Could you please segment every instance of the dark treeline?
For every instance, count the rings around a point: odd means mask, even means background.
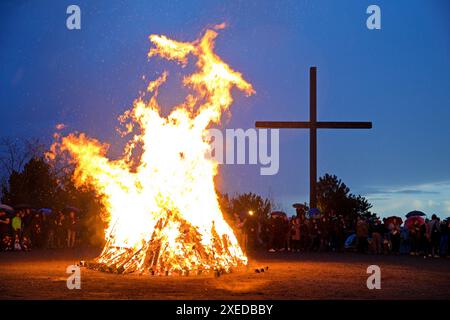
[[[309,216],[310,209],[306,203],[293,205],[295,214],[291,219],[283,211],[276,211],[277,207],[271,200],[252,193],[239,194],[234,196],[222,195],[220,199],[222,210],[226,215],[228,221],[234,228],[241,244],[247,251],[265,249],[272,251],[288,251],[301,249],[306,251],[313,250],[341,250],[344,246],[344,242],[348,236],[355,232],[358,220],[371,221],[377,221],[377,215],[370,212],[371,204],[363,197],[351,194],[349,188],[339,179],[335,176],[327,174],[320,178],[317,185],[318,191],[318,214],[314,216]]]
[[[296,214],[290,217],[281,211],[276,211],[272,202],[252,193],[248,193],[235,196],[223,195],[220,200],[222,208],[229,222],[233,227],[241,245],[247,252],[258,250],[300,252],[308,252],[331,251],[335,252],[354,251],[362,253],[385,254],[406,254],[437,258],[449,255],[449,229],[450,219],[440,220],[438,216],[433,214],[430,220],[420,216],[410,217],[403,225],[403,218],[394,216],[381,219],[375,214],[370,211],[372,205],[363,197],[352,194],[347,186],[334,175],[327,174],[320,178],[317,185],[318,191],[318,208],[310,209],[306,203],[293,205]]]
[[[103,231],[105,226],[102,219],[103,209],[95,192],[87,187],[76,188],[71,178],[72,174],[71,166],[59,167],[50,164],[45,157],[45,147],[36,140],[2,139],[0,143],[0,159],[1,187],[0,202],[11,206],[17,210],[13,212],[5,212],[0,222],[1,229],[9,235],[9,239],[3,239],[3,247],[13,246],[19,236],[23,248],[40,247],[65,247],[70,245],[68,238],[73,228],[69,224],[76,224],[76,230],[75,245],[80,246],[101,245],[103,238]],[[9,222],[9,231],[4,222],[7,218]],[[12,221],[16,221],[16,225],[13,225]]]

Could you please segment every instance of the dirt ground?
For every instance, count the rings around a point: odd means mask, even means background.
[[[65,273],[67,266],[77,263],[81,259],[91,259],[97,254],[94,250],[75,250],[62,250],[4,253],[0,253],[0,299],[225,299],[412,299],[450,299],[450,259],[438,259],[404,256],[383,256],[361,255],[350,253],[266,253],[250,258],[249,269],[216,278],[212,275],[180,277],[182,276],[142,276],[133,274],[123,275],[105,273],[81,268],[81,290],[68,290],[66,284],[67,274]],[[376,264],[381,268],[381,290],[369,290],[366,285],[368,266]],[[269,266],[268,272],[256,273],[254,268]]]

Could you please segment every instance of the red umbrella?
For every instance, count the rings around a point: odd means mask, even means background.
[[[405,226],[409,229],[417,222],[419,226],[420,226],[426,223],[423,217],[419,216],[410,216],[405,222]]]

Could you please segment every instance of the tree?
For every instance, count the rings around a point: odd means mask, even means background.
[[[58,177],[58,181],[60,190],[60,195],[59,202],[65,206],[63,207],[71,206],[79,209],[80,226],[80,233],[79,235],[83,243],[91,245],[99,246],[104,244],[104,231],[107,226],[106,212],[101,200],[101,196],[97,194],[93,187],[88,185],[80,187],[76,187],[73,181],[71,172],[66,174],[66,175]]]
[[[219,200],[222,209],[227,215],[231,216],[235,213],[242,215],[247,215],[251,211],[255,217],[259,220],[268,218],[273,206],[272,202],[268,198],[263,198],[256,194],[250,192],[248,193],[238,194],[231,198],[226,194],[221,196]]]
[[[25,203],[37,208],[47,207],[47,206],[56,204],[59,199],[58,195],[59,191],[58,185],[56,179],[52,174],[49,165],[45,162],[43,158],[34,157],[27,162],[21,172],[13,171],[9,177],[8,184],[3,186],[3,193],[2,202],[8,203],[13,205]]]
[[[17,174],[23,170],[25,164],[29,162],[33,158],[42,156],[45,148],[38,138],[21,139],[17,138],[9,138],[5,137],[0,139],[0,165],[1,191],[0,195],[4,195],[4,193],[8,188],[8,181],[12,176],[13,180],[17,178]]]
[[[235,219],[234,214],[238,214],[244,223],[242,227],[248,238],[248,248],[255,248],[260,245],[265,241],[267,241],[266,237],[267,233],[265,228],[268,224],[271,212],[273,208],[273,202],[267,198],[264,198],[251,192],[249,193],[238,194],[231,198],[227,195],[229,194],[219,195],[219,203],[226,219],[230,226],[235,227]]]
[[[0,138],[0,171],[4,174],[11,175],[14,171],[18,172],[22,170],[24,165],[34,157],[40,157],[43,153],[45,148],[38,138],[32,139],[24,139]]]
[[[321,212],[328,214],[332,213],[343,216],[350,221],[355,221],[357,217],[362,217],[369,218],[374,216],[370,211],[372,205],[365,198],[360,195],[356,196],[350,193],[350,190],[343,181],[334,175],[326,174],[322,177],[320,177],[317,186],[318,205]]]
[[[104,210],[99,197],[91,187],[87,186],[77,188],[72,180],[73,172],[73,166],[63,161],[55,162],[45,158],[45,148],[40,144],[38,139],[19,140],[4,139],[0,141],[0,172],[4,178],[1,185],[1,202],[14,206],[20,204],[27,204],[34,208],[50,208],[54,210],[66,212],[68,207],[78,208],[81,227],[80,236],[84,244],[101,244],[104,238],[105,221],[102,216]]]

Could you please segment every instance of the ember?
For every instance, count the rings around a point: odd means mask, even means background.
[[[188,275],[190,270],[196,270],[195,274],[215,270],[229,270],[233,267],[247,264],[247,258],[241,249],[233,232],[224,219],[218,203],[214,185],[214,178],[217,173],[217,163],[207,157],[211,150],[207,132],[208,127],[220,121],[222,112],[228,110],[233,101],[231,90],[234,86],[248,95],[255,93],[251,84],[245,81],[240,73],[233,70],[214,53],[214,42],[222,25],[207,30],[201,38],[192,42],[179,42],[160,35],[151,35],[150,40],[154,45],[149,52],[149,57],[158,56],[185,66],[195,58],[195,72],[184,77],[183,85],[191,90],[182,103],[174,107],[172,112],[166,117],[161,116],[158,101],[158,89],[168,78],[168,72],[164,71],[160,77],[147,85],[147,93],[138,98],[131,109],[125,112],[119,119],[125,129],[122,133],[130,137],[120,160],[111,160],[106,157],[108,146],[83,134],[71,134],[65,137],[58,137],[51,150],[51,156],[62,153],[70,155],[70,160],[75,166],[74,179],[77,186],[92,185],[100,196],[108,213],[109,225],[105,233],[106,243],[102,253],[95,261],[87,264],[92,268],[104,271],[121,273],[136,272],[165,275],[176,273]]]

